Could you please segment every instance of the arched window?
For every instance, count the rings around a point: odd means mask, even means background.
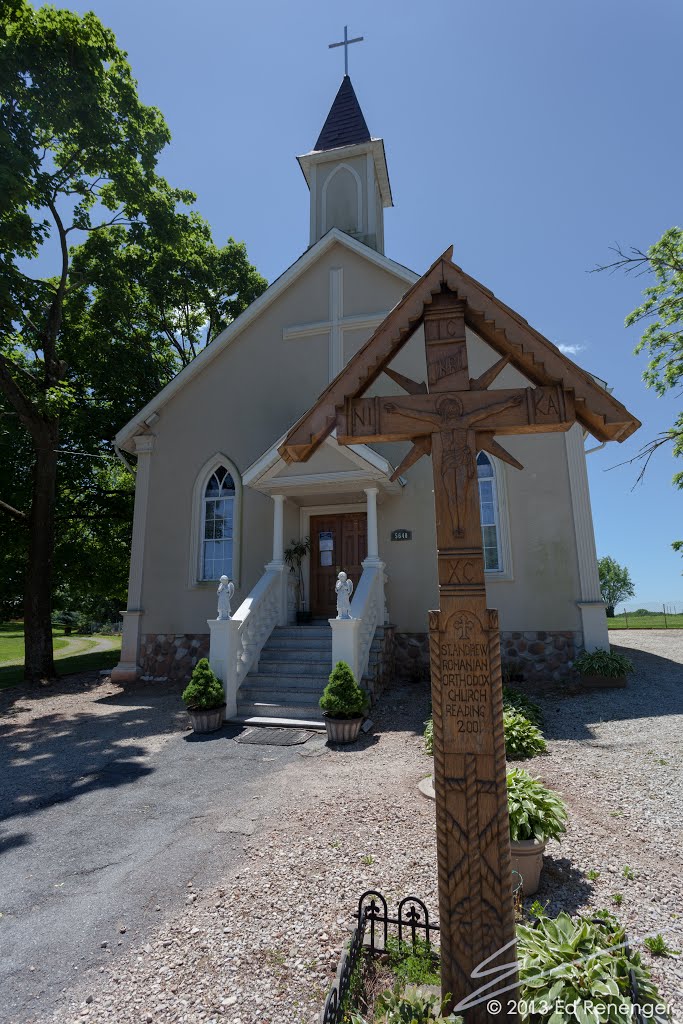
[[[203,520],[201,558],[201,578],[205,580],[218,580],[222,574],[233,578],[233,551],[235,516],[235,483],[232,476],[225,467],[221,465],[213,471],[205,488],[203,500]]]
[[[484,452],[480,452],[477,457],[477,467],[480,503],[480,511],[484,556],[484,570],[491,572],[500,572],[504,570],[501,548],[499,504],[496,483],[496,474],[491,460]]]

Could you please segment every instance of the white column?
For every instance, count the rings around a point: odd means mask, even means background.
[[[284,508],[285,496],[280,494],[272,495],[274,506],[273,531],[273,548],[272,563],[277,564],[284,564]]]
[[[367,510],[367,557],[362,565],[376,566],[380,565],[378,546],[377,496],[379,491],[377,487],[364,488],[367,499],[366,512]]]
[[[277,572],[281,576],[279,585],[280,591],[279,600],[278,625],[286,625],[288,618],[288,589],[289,575],[284,558],[284,505],[286,498],[281,494],[272,495],[274,504],[273,509],[273,545],[272,560],[264,566],[267,572]]]
[[[156,437],[152,434],[141,434],[133,438],[138,459],[136,474],[135,497],[130,563],[127,610],[123,613],[123,627],[121,660],[112,671],[112,680],[119,682],[133,681],[141,671],[138,661],[139,657],[141,618],[143,613],[142,598],[144,549],[149,498],[151,457]]]
[[[601,596],[585,453],[582,428],[577,424],[564,434],[566,448],[580,584],[580,599],[577,603],[581,616],[584,646],[586,650],[609,649],[609,637],[604,603]]]

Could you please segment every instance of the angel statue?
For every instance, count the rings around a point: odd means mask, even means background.
[[[335,586],[335,590],[337,595],[337,619],[350,619],[350,602],[354,584],[343,570],[338,574],[338,578]]]
[[[231,600],[235,591],[234,585],[227,575],[221,575],[219,585],[217,592],[218,598],[218,611],[217,620],[227,620],[231,618]]]

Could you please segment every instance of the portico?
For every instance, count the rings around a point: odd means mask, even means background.
[[[307,595],[312,595],[319,576],[321,589],[327,576],[349,566],[356,585],[362,568],[384,568],[379,552],[378,505],[389,496],[401,495],[402,480],[391,481],[394,466],[367,445],[338,446],[333,436],[321,446],[321,451],[299,471],[292,471],[279,454],[280,439],[243,474],[243,485],[269,495],[273,501],[273,538],[271,568],[283,567],[286,542],[286,524],[297,529],[299,538],[311,537],[312,552],[305,559],[302,566]],[[342,524],[345,516],[355,530],[345,530],[337,536],[324,537],[314,536],[314,527],[319,526],[319,534],[333,533]],[[313,614],[327,617],[328,609],[321,603],[312,606]]]

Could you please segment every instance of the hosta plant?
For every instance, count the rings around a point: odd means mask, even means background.
[[[612,678],[618,678],[626,675],[634,671],[634,666],[629,658],[616,652],[599,649],[591,652],[584,651],[574,662],[574,667],[583,675],[597,675]]]
[[[182,695],[182,699],[189,709],[193,711],[205,711],[219,708],[224,704],[225,698],[223,686],[211,669],[207,658],[203,658],[196,664],[189,682]]]
[[[503,704],[504,710],[514,711],[522,714],[535,725],[540,728],[543,724],[543,715],[540,707],[525,694],[514,687],[503,686]]]
[[[529,758],[545,752],[548,747],[539,729],[527,718],[518,712],[504,710],[503,715],[506,757],[511,760]]]
[[[388,990],[380,994],[375,1001],[374,1024],[462,1024],[463,1018],[454,1014],[445,1015],[446,999],[442,1002],[437,995],[424,994],[419,991],[404,991],[398,983],[392,990]],[[351,1024],[368,1024],[364,1018],[355,1012],[350,1018]]]
[[[319,702],[320,708],[334,718],[357,718],[362,715],[368,704],[368,698],[366,694],[359,686],[350,667],[344,662],[339,661],[336,665],[330,676]]]
[[[429,755],[433,755],[433,719],[430,715],[430,718],[424,722],[425,727],[423,735],[425,746],[425,752]]]
[[[532,1024],[631,1024],[634,1018],[629,976],[631,971],[638,987],[639,1004],[650,1020],[656,1012],[659,1019],[667,1019],[663,1002],[637,952],[625,953],[625,930],[608,911],[599,911],[593,919],[581,916],[572,918],[564,912],[552,919],[542,914],[535,923],[517,926],[520,994],[528,1009],[527,1021]]]
[[[545,787],[542,782],[532,777],[523,768],[510,768],[507,773],[507,791],[511,841],[535,840],[542,842],[548,839],[558,839],[566,831],[567,809],[559,794]]]

